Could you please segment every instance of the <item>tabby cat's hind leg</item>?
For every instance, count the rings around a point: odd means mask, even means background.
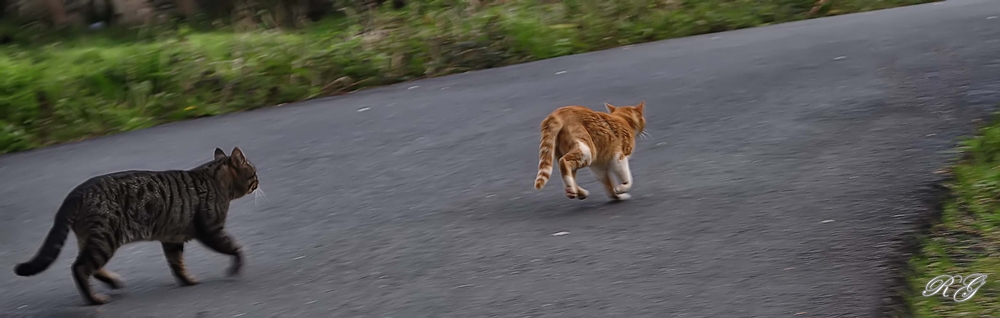
[[[109,299],[107,296],[94,293],[89,278],[99,272],[108,262],[115,252],[115,248],[111,244],[94,240],[87,240],[82,246],[76,259],[72,266],[72,273],[79,292],[82,298],[90,305],[100,305],[106,303]]]
[[[93,274],[94,278],[103,283],[112,289],[119,289],[124,287],[124,284],[119,276],[113,272],[103,268],[100,269]],[[78,240],[78,251],[81,251],[85,250],[84,241]]]
[[[102,269],[97,271],[93,276],[100,281],[112,289],[119,289],[124,288],[124,284],[119,275],[106,269]]]
[[[161,243],[164,254],[173,275],[178,282],[183,286],[187,286],[196,285],[198,282],[189,276],[186,271],[183,258],[184,244],[182,243],[166,243]]]
[[[589,192],[578,185],[576,179],[577,170],[590,165],[591,161],[591,152],[589,147],[584,142],[577,142],[577,147],[563,155],[559,160],[560,170],[563,180],[565,189],[565,193],[568,198],[572,199],[576,198],[581,200],[585,199],[589,196]]]

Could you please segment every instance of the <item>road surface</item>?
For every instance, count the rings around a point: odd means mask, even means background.
[[[933,172],[948,162],[957,136],[972,132],[973,124],[1000,101],[1000,1],[961,0],[651,43],[374,89],[340,97],[167,125],[135,132],[0,157],[0,317],[794,317],[871,317],[888,308],[902,239],[928,212],[926,188],[938,178]],[[249,249],[245,276],[231,280],[223,275],[229,260],[192,242],[186,257],[190,272],[204,284],[178,288],[156,243],[136,243],[120,250],[109,265],[129,284],[104,307],[83,307],[67,270],[76,252],[72,237],[54,267],[34,278],[15,277],[12,268],[35,253],[64,194],[92,175],[121,170],[189,168],[211,158],[215,146],[229,150],[239,145],[256,165],[268,202],[247,198],[233,203],[229,219],[230,231]],[[575,103],[601,110],[603,101],[624,105],[646,99],[651,139],[641,141],[631,166],[636,178],[632,201],[608,205],[589,171],[582,172],[582,185],[597,194],[583,202],[564,198],[558,177],[542,191],[534,191],[539,121],[554,108]]]

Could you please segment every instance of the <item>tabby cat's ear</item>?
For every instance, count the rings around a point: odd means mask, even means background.
[[[613,113],[616,108],[616,107],[606,102],[605,101],[605,105],[609,113]]]
[[[636,107],[639,111],[640,113],[644,112],[645,101],[643,100],[642,99]]]
[[[232,152],[231,155],[233,162],[237,164],[242,164],[246,163],[246,159],[242,151],[237,147],[235,147]]]
[[[214,157],[216,160],[226,157],[226,155],[222,149],[218,148],[216,148],[214,153]]]

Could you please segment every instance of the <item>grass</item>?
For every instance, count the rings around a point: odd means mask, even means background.
[[[197,31],[184,26],[115,30],[58,35],[35,29],[10,30],[12,44],[0,44],[0,153],[19,151],[100,135],[133,130],[184,119],[221,114],[347,92],[373,86],[525,62],[643,42],[785,22],[821,16],[865,11],[935,1],[929,0],[613,0],[428,0],[411,2],[405,10],[382,10],[328,19],[295,31],[260,28],[250,31],[234,31],[232,26],[210,31]]]
[[[1000,123],[995,123],[982,129],[980,135],[962,142],[965,158],[951,169],[952,179],[948,185],[952,197],[944,204],[941,219],[922,240],[922,248],[910,261],[911,274],[909,278],[909,286],[912,291],[908,297],[908,305],[916,317],[1000,317],[1000,252]],[[975,273],[988,274],[986,281],[971,299],[959,303],[938,294],[928,297],[921,295],[930,280],[939,275],[960,275],[964,277]],[[954,293],[954,288],[949,291],[949,296]],[[955,289],[962,286],[956,282]]]

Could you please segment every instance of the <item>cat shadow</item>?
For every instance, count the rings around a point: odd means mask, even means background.
[[[227,288],[241,284],[240,277],[218,277],[216,278],[207,278],[200,280],[198,284],[189,286],[183,286],[177,283],[172,280],[168,282],[156,282],[146,281],[141,283],[141,286],[129,285],[126,281],[126,285],[123,289],[113,290],[103,288],[100,292],[105,293],[112,298],[108,305],[120,302],[129,301],[144,302],[152,300],[161,301],[168,300],[191,292],[208,289],[215,290],[222,288]]]
[[[623,212],[619,207],[628,206],[629,200],[622,201],[612,200],[602,197],[591,197],[585,200],[573,200],[581,202],[575,202],[568,204],[564,202],[556,202],[546,201],[545,206],[540,208],[543,212],[541,213],[529,211],[529,215],[544,219],[574,218],[584,216],[593,216],[619,214]],[[568,201],[571,199],[562,199]]]

